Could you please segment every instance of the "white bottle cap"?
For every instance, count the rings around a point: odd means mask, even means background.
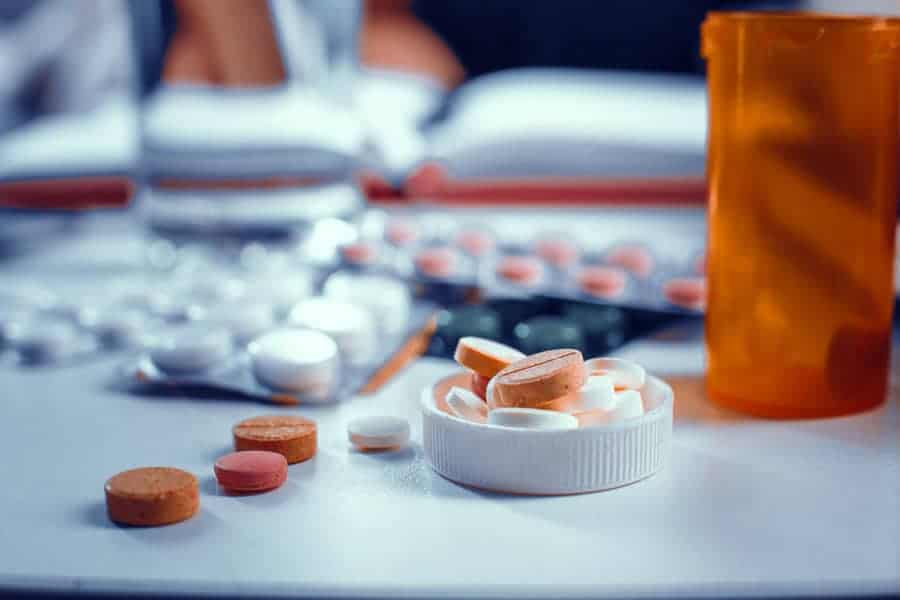
[[[226,329],[211,324],[197,323],[168,329],[153,337],[150,342],[149,349],[151,360],[162,371],[173,374],[185,374],[202,372],[224,361],[232,350],[232,337]]]
[[[356,304],[323,297],[315,297],[300,302],[292,309],[288,321],[295,326],[321,331],[334,339],[342,355],[350,364],[360,364],[371,360],[374,354],[377,334],[374,318],[367,310]]]
[[[424,388],[421,403],[423,414],[423,443],[426,461],[442,476],[465,485],[510,493],[547,495],[576,493],[603,490],[630,484],[653,474],[661,467],[670,450],[673,408],[673,390],[658,378],[648,377],[642,390],[646,411],[644,415],[615,423],[581,426],[576,429],[534,430],[486,425],[461,419],[438,407],[443,404],[434,394],[467,380],[468,374],[459,373]]]
[[[269,332],[252,341],[248,347],[254,375],[263,384],[273,389],[295,392],[303,392],[310,391],[319,392],[332,386],[336,379],[339,367],[338,348],[334,340],[325,334],[314,330],[287,328]]]

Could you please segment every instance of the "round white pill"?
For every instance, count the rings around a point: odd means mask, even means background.
[[[585,361],[585,368],[588,375],[607,375],[611,377],[614,387],[635,390],[644,386],[646,375],[644,368],[632,361],[616,358],[596,358]]]
[[[616,403],[612,411],[613,421],[621,421],[642,416],[644,412],[641,394],[635,390],[625,390],[616,394]]]
[[[273,389],[297,392],[313,391],[318,392],[327,392],[335,382],[339,367],[338,347],[332,338],[320,332],[307,329],[279,329],[265,334],[252,341],[248,347],[254,374],[261,383]]]
[[[35,285],[26,283],[20,284],[9,284],[4,282],[0,284],[0,306],[15,307],[22,309],[45,310],[53,308],[57,300],[56,296],[50,291]]]
[[[199,309],[194,314],[199,321],[205,322],[224,327],[233,335],[237,344],[243,346],[275,326],[275,318],[273,309],[270,305],[260,302],[232,302],[215,305],[207,309]]]
[[[592,375],[587,378],[585,383],[579,391],[577,399],[573,408],[573,412],[592,411],[598,409],[610,410],[616,402],[613,378],[608,375]]]
[[[232,351],[232,338],[228,331],[222,327],[204,323],[196,323],[170,329],[152,338],[149,347],[150,357],[154,364],[163,371],[173,374],[184,374],[202,372],[224,361]]]
[[[50,362],[61,359],[74,353],[79,349],[81,340],[75,327],[66,321],[33,319],[25,323],[11,336],[10,341],[25,362]]]
[[[486,422],[488,414],[487,403],[472,392],[464,388],[453,386],[446,395],[445,400],[451,412],[458,417],[470,421],[478,423],[482,423]]]
[[[372,313],[380,329],[389,335],[401,332],[405,329],[409,320],[411,301],[411,295],[408,287],[399,280],[384,276],[363,274],[342,273],[330,276],[324,285],[323,292],[327,297],[359,304]]]
[[[574,429],[578,427],[578,420],[572,415],[556,411],[524,408],[500,408],[491,410],[488,414],[488,424],[515,428],[549,430]]]
[[[291,311],[289,321],[292,325],[320,331],[334,339],[342,355],[349,363],[358,364],[370,361],[374,353],[377,336],[375,321],[371,313],[357,304],[323,297],[314,297],[300,302]]]
[[[385,416],[370,416],[356,419],[348,423],[348,440],[362,450],[378,450],[403,447],[408,443],[410,436],[410,427],[407,420],[399,417]]]

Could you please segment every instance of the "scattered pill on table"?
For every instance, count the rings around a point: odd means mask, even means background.
[[[108,480],[105,485],[105,493],[108,515],[112,521],[123,524],[141,526],[154,526],[165,525],[183,521],[193,516],[199,510],[199,487],[197,478],[190,473],[172,467],[144,467],[121,472]]]
[[[315,421],[300,416],[273,415],[255,417],[240,422],[232,428],[235,451],[258,450],[276,452],[282,455],[290,465],[305,461],[313,457],[317,450],[317,427]]]
[[[288,471],[286,458],[278,452],[254,450],[229,453],[219,458],[214,465],[214,473],[218,483],[226,490],[240,492],[259,492],[271,490],[280,487],[286,480]]]
[[[383,450],[403,447],[408,443],[410,435],[410,428],[407,420],[399,417],[385,416],[372,416],[355,419],[348,423],[348,440],[361,450]]]

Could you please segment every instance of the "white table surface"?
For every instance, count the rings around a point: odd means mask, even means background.
[[[276,492],[234,498],[217,491],[212,474],[213,460],[230,449],[230,427],[238,420],[261,413],[299,411],[232,400],[129,395],[110,385],[115,358],[57,370],[0,370],[0,483],[0,591],[35,590],[94,592],[343,597],[579,597],[822,595],[900,593],[900,393],[895,386],[886,406],[855,417],[801,422],[761,421],[718,410],[702,399],[702,342],[697,324],[659,339],[632,344],[620,352],[675,383],[676,417],[671,459],[660,473],[637,484],[607,492],[554,498],[504,496],[460,487],[435,474],[423,460],[418,405],[421,387],[455,368],[449,361],[421,359],[374,396],[357,398],[337,406],[298,409],[319,422],[319,453],[312,461],[290,467],[288,482]],[[105,518],[103,482],[119,470],[148,465],[168,465],[190,470],[201,479],[201,513],[185,523],[161,528],[121,528]],[[398,414],[411,419],[413,442],[407,450],[386,454],[359,454],[346,441],[345,422],[364,414]]]

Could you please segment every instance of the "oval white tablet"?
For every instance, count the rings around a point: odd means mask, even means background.
[[[173,374],[185,374],[202,372],[224,361],[232,351],[232,339],[230,333],[222,327],[203,323],[195,323],[167,330],[151,338],[149,349],[151,360],[160,370]]]
[[[411,302],[411,294],[408,286],[396,279],[384,276],[364,274],[337,273],[328,278],[323,289],[323,294],[327,297],[359,304],[369,310],[373,315],[380,329],[387,334],[396,334],[404,331],[410,318]]]
[[[579,391],[577,399],[574,404],[573,408],[573,412],[592,411],[598,409],[610,410],[616,401],[613,378],[608,375],[592,375],[587,378],[585,383]]]
[[[348,423],[348,440],[362,450],[379,450],[402,447],[408,443],[410,435],[410,427],[407,420],[399,417],[387,416],[371,416],[355,419]]]
[[[275,330],[258,337],[249,344],[248,349],[254,374],[261,383],[273,389],[297,392],[321,392],[329,390],[336,378],[339,367],[338,348],[334,340],[319,331],[287,328]]]
[[[290,311],[289,322],[293,325],[322,332],[334,339],[343,357],[352,364],[364,363],[372,359],[375,349],[377,332],[374,318],[370,312],[354,303],[322,297],[315,297],[300,302]]]
[[[68,322],[53,320],[34,319],[25,323],[15,332],[10,341],[25,362],[49,362],[60,359],[72,354],[78,350],[81,342],[76,328]]]
[[[606,357],[602,358],[596,358],[585,361],[585,368],[588,375],[609,375],[612,379],[615,388],[622,388],[634,390],[639,389],[644,385],[646,378],[646,373],[643,367],[631,361],[623,359]]]
[[[613,421],[621,421],[642,416],[644,412],[641,394],[635,390],[625,390],[616,394],[616,403],[612,411]]]
[[[458,417],[470,421],[478,423],[482,423],[486,422],[488,414],[487,404],[475,394],[469,390],[453,385],[446,395],[445,400],[451,412]]]
[[[524,408],[501,408],[489,410],[487,424],[509,427],[528,429],[552,430],[565,429],[574,429],[578,427],[578,420],[572,415],[556,411]]]
[[[216,305],[206,310],[199,311],[197,319],[228,329],[234,337],[236,343],[243,346],[275,326],[275,318],[273,308],[267,304],[259,302],[234,302]]]

